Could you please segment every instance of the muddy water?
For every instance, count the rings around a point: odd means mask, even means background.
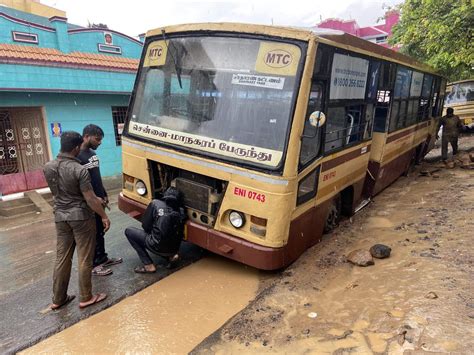
[[[50,353],[161,353],[169,353],[186,354],[207,336],[217,329],[231,317],[247,305],[249,301],[255,297],[258,285],[258,271],[215,256],[200,261],[173,274],[168,277],[106,310],[79,323],[23,352],[25,354]]]
[[[206,344],[197,349],[197,353],[300,353],[308,354],[377,353],[402,354],[407,350],[450,353],[471,353],[474,346],[474,322],[468,315],[474,304],[474,285],[472,232],[474,228],[472,216],[474,212],[474,173],[469,171],[440,171],[440,178],[404,178],[378,196],[370,206],[307,253],[292,266],[264,299],[260,299],[222,330],[219,341]],[[363,269],[344,262],[344,255],[355,249],[368,249],[375,243],[385,244],[393,248],[389,259],[375,259],[375,265]]]

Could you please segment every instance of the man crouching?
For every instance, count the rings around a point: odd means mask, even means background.
[[[183,236],[186,217],[184,210],[182,194],[175,188],[169,187],[164,193],[160,200],[156,199],[151,201],[144,213],[142,220],[142,229],[132,227],[126,228],[125,234],[130,243],[137,253],[143,265],[133,269],[137,273],[152,273],[156,272],[156,267],[149,255],[147,250],[165,258],[168,260],[168,267],[172,267],[175,262],[179,259],[178,252]]]

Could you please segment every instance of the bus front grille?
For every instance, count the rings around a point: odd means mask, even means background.
[[[210,186],[205,185],[189,180],[181,178],[176,178],[175,180],[176,188],[181,191],[184,195],[184,199],[186,207],[194,209],[206,214],[212,215],[216,212],[214,206],[217,201],[215,194]]]

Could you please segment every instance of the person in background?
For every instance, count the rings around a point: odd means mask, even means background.
[[[46,164],[43,170],[54,199],[54,212],[57,237],[57,248],[56,259],[53,276],[53,302],[50,308],[54,310],[61,308],[73,300],[76,296],[67,294],[70,277],[74,251],[77,246],[80,299],[79,307],[83,308],[104,300],[107,296],[103,293],[92,295],[91,273],[95,246],[95,229],[96,225],[94,212],[99,216],[104,232],[110,228],[110,221],[104,210],[101,199],[94,194],[89,173],[76,158],[80,150],[83,139],[79,133],[72,131],[68,131],[61,134],[61,145],[60,152],[56,159]]]
[[[101,178],[99,163],[99,159],[95,151],[101,145],[104,134],[103,130],[98,125],[90,124],[83,128],[83,141],[78,158],[81,163],[89,172],[94,192],[102,201],[104,207],[108,207],[109,200]],[[109,258],[105,250],[105,232],[101,222],[100,216],[95,214],[96,224],[96,243],[92,274],[99,276],[105,276],[113,273],[109,267],[122,262],[123,258]]]
[[[443,126],[441,147],[442,155],[442,160],[447,162],[448,156],[448,144],[452,144],[451,145],[453,152],[453,156],[458,153],[458,140],[459,134],[464,128],[464,127],[460,119],[457,115],[454,115],[454,108],[447,108],[447,114],[440,119],[436,132]],[[438,133],[437,134],[437,139],[439,139]]]
[[[152,200],[145,211],[142,220],[142,229],[132,227],[126,228],[125,233],[128,240],[137,253],[143,265],[133,269],[137,273],[152,273],[156,272],[156,267],[147,251],[148,250],[167,259],[168,263],[167,267],[171,268],[179,259],[178,251],[183,238],[186,215],[184,210],[183,197],[179,190],[169,187],[164,193],[160,200],[156,199]]]

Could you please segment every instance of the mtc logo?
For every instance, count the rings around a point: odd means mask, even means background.
[[[160,46],[156,46],[158,47],[152,48],[149,51],[149,57],[153,59],[156,59],[161,57],[163,53],[163,48]]]
[[[272,50],[266,54],[264,60],[266,65],[267,65],[274,68],[282,68],[287,66],[291,64],[292,60],[292,56],[289,52],[282,50]]]

